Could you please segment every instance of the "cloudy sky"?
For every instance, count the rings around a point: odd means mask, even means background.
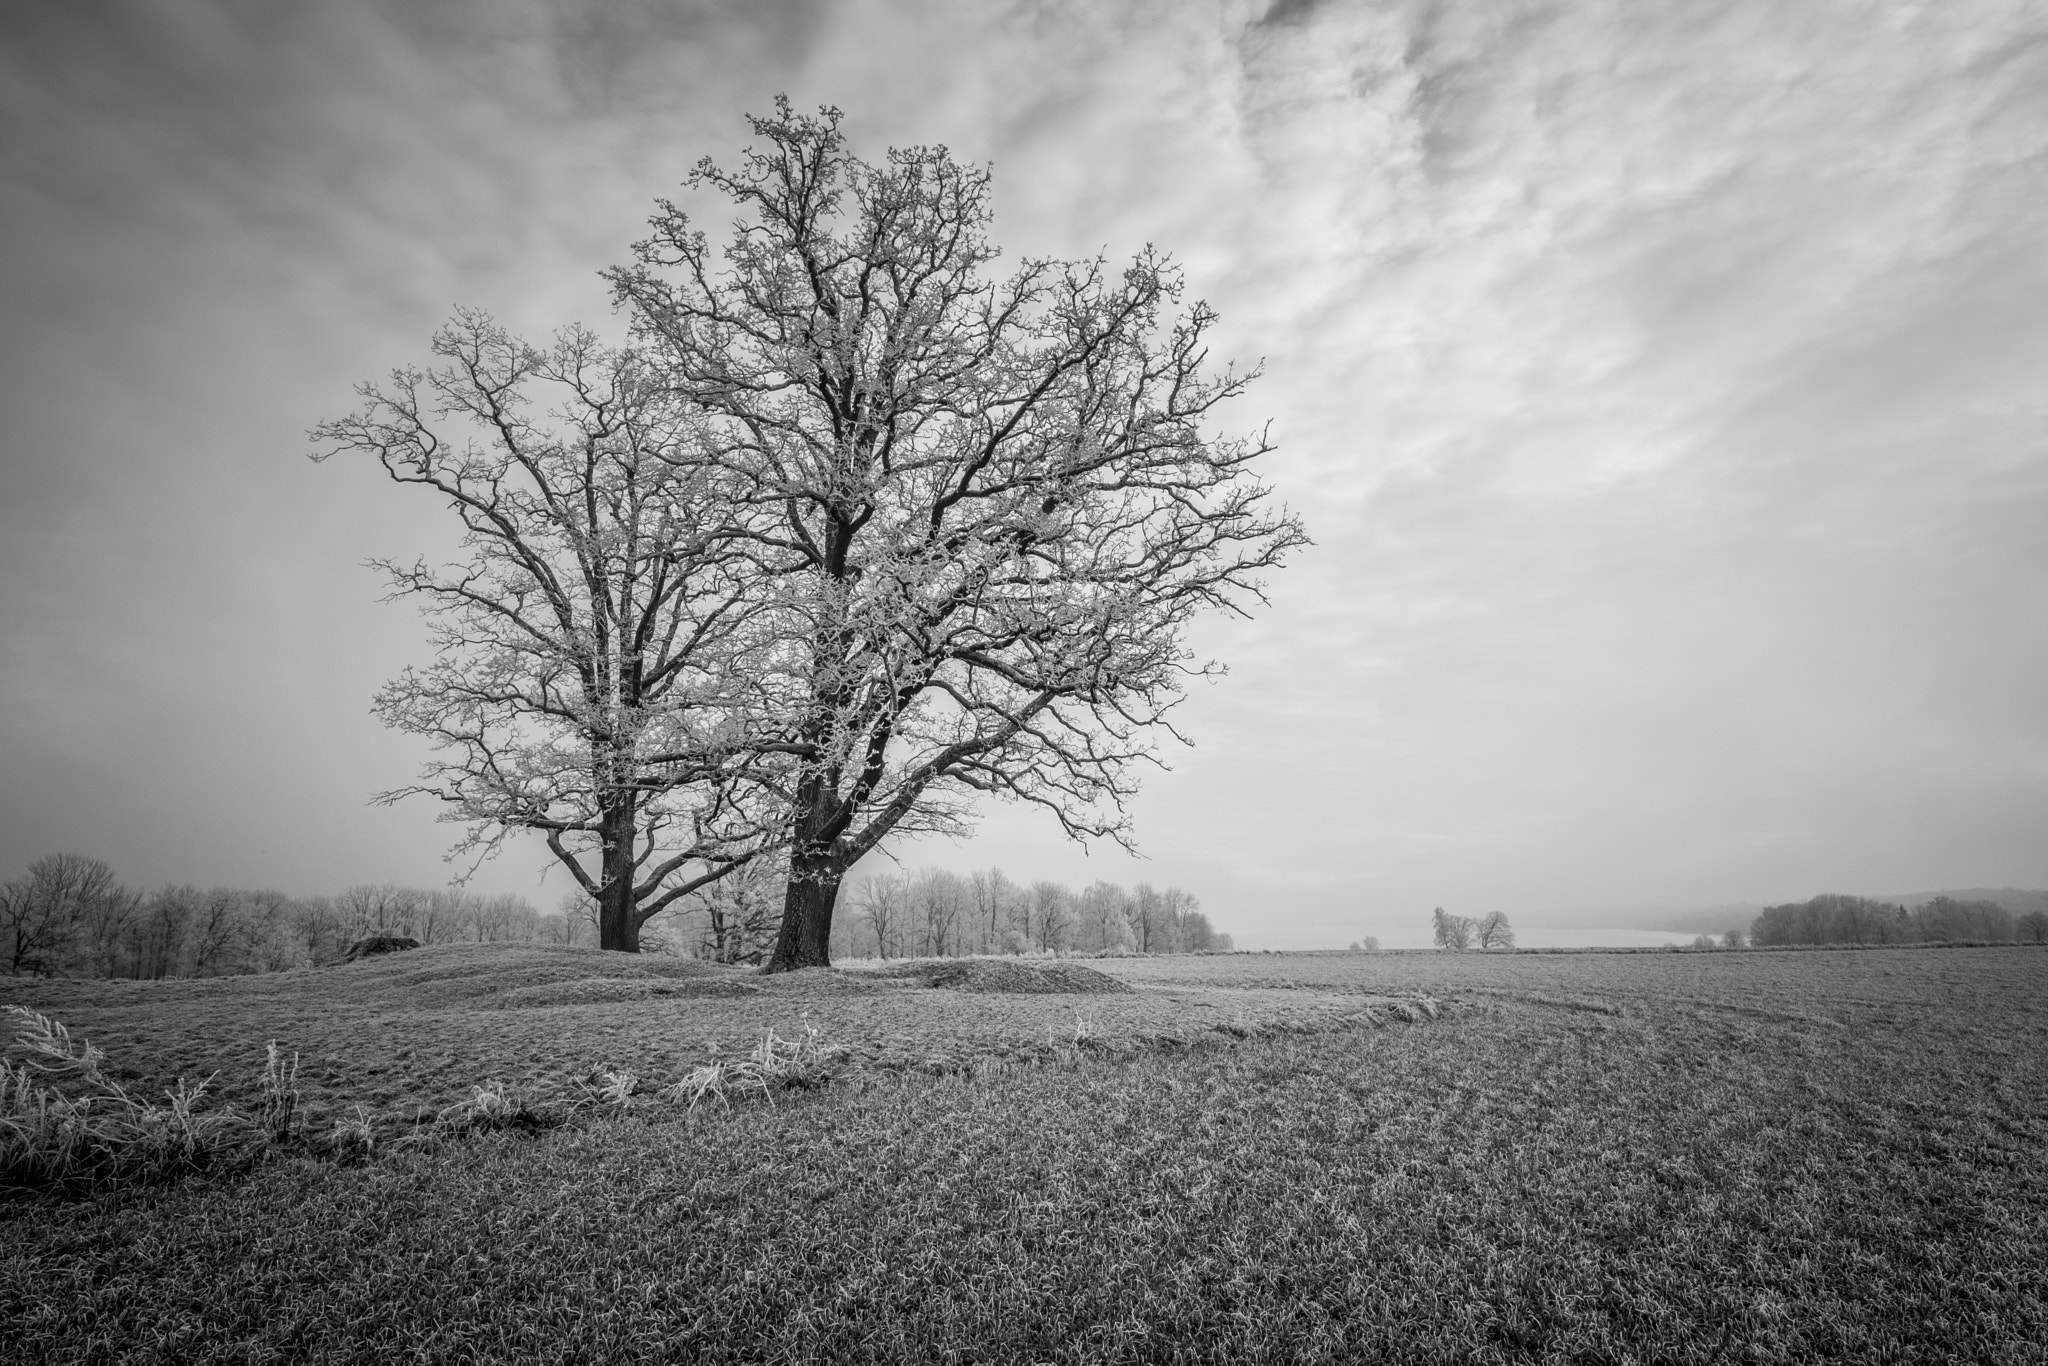
[[[702,154],[729,159],[775,94],[843,107],[857,149],[931,141],[995,166],[998,238],[1012,255],[1170,250],[1225,317],[1221,349],[1267,369],[1231,421],[1274,424],[1273,478],[1318,542],[1274,581],[1272,611],[1204,628],[1197,645],[1233,668],[1185,709],[1196,748],[1171,752],[1136,809],[1145,862],[1071,848],[1037,817],[995,809],[972,844],[909,847],[902,858],[1040,877],[1179,883],[1253,948],[1422,939],[1430,907],[1510,913],[1529,939],[1633,909],[2048,880],[2048,10],[2017,0],[1559,0],[840,1],[538,0],[12,0],[0,20],[0,877],[60,848],[104,857],[131,886],[181,880],[327,892],[356,881],[442,882],[453,832],[429,805],[368,806],[423,756],[367,715],[373,690],[423,650],[420,625],[360,561],[449,546],[446,514],[362,467],[307,462],[307,428],[352,407],[352,384],[414,361],[454,305],[476,305],[535,335],[574,318],[616,328],[599,279]],[[475,885],[554,903],[567,884],[526,847],[481,870]]]

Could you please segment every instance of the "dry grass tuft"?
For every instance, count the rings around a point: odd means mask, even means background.
[[[231,1108],[208,1111],[202,1106],[213,1078],[196,1082],[180,1077],[161,1105],[137,1099],[103,1073],[104,1054],[82,1039],[74,1039],[63,1024],[20,1006],[9,1006],[14,1028],[9,1048],[21,1061],[6,1060],[0,1078],[0,1184],[13,1191],[62,1191],[102,1188],[114,1182],[155,1180],[190,1171],[243,1165],[266,1147],[265,1128]]]
[[[732,1096],[758,1095],[772,1100],[774,1090],[805,1088],[824,1084],[837,1074],[840,1064],[851,1057],[851,1050],[842,1045],[824,1043],[815,1027],[807,1025],[801,1037],[781,1040],[771,1029],[749,1055],[731,1060],[714,1058],[696,1067],[658,1093],[665,1100],[685,1104],[692,1113],[705,1099],[716,1099],[730,1109]]]

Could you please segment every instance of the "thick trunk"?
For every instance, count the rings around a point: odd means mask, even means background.
[[[806,967],[830,967],[829,942],[833,913],[847,867],[829,855],[793,859],[780,931],[766,970],[776,972]]]
[[[629,798],[604,814],[601,880],[599,892],[599,936],[601,949],[639,953],[639,924],[635,915],[636,903],[633,894],[635,815],[633,804]]]

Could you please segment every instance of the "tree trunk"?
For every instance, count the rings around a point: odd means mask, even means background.
[[[847,868],[829,854],[792,860],[781,927],[766,970],[772,973],[807,967],[830,967],[829,940],[835,904]]]
[[[633,893],[634,864],[635,804],[629,795],[604,813],[602,823],[602,859],[599,895],[599,940],[601,949],[636,953],[640,951],[638,921],[634,913],[636,905]]]

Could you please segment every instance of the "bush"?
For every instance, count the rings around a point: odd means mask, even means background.
[[[353,962],[367,957],[419,948],[421,942],[409,936],[396,934],[381,933],[363,936],[352,943],[344,955],[344,961]]]

